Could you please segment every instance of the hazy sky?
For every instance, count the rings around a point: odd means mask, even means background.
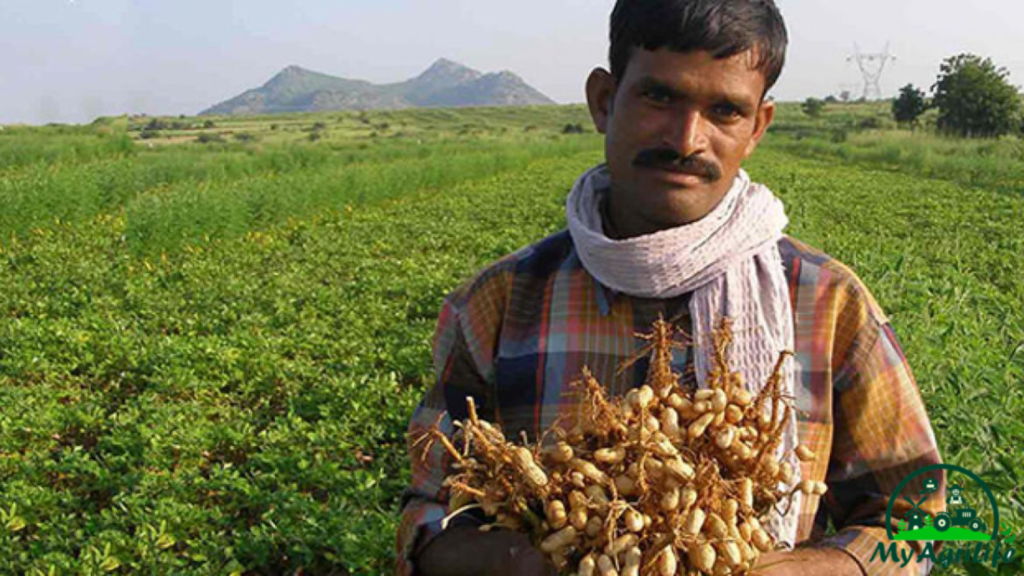
[[[142,112],[153,114],[192,114],[262,83],[290,63],[339,76],[382,82],[396,82],[416,75],[441,56],[486,72],[509,69],[560,103],[583,102],[583,81],[592,67],[606,64],[608,16],[615,0],[294,0],[0,0],[0,123],[87,122],[100,115]],[[964,51],[987,56],[1011,71],[1011,82],[1024,86],[1024,3],[1017,0],[979,0],[969,3],[947,0],[777,0],[791,33],[788,63],[773,94],[782,101],[824,96],[848,88],[859,94],[860,74],[855,65],[846,61],[857,43],[864,52],[881,51],[888,40],[897,59],[882,79],[883,93],[891,94],[908,82],[930,89],[942,58]]]

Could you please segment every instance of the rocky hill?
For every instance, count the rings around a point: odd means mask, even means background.
[[[417,77],[398,83],[380,85],[361,80],[346,79],[308,70],[297,66],[289,66],[277,74],[261,87],[252,89],[203,111],[201,115],[257,114],[343,110],[396,109],[419,107],[455,107],[466,106],[554,104],[555,102],[529,85],[513,72],[482,73],[447,59],[440,59]]]

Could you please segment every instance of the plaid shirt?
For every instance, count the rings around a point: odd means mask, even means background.
[[[889,543],[883,523],[890,495],[903,478],[920,467],[941,462],[935,438],[919,391],[890,322],[868,290],[849,267],[786,235],[778,243],[789,283],[794,323],[799,442],[815,452],[817,460],[802,464],[803,478],[828,482],[828,494],[803,498],[797,541],[812,540],[847,551],[868,574],[929,573],[932,563],[911,561],[901,573],[899,563],[868,561],[879,542]],[[645,359],[616,378],[617,366],[643,344],[633,333],[647,332],[660,313],[691,334],[687,294],[667,300],[637,298],[615,293],[595,280],[582,266],[568,232],[564,230],[493,263],[445,299],[434,338],[435,383],[410,420],[410,437],[417,437],[441,418],[442,431],[452,433],[451,421],[466,418],[466,396],[473,396],[482,417],[501,424],[509,438],[524,433],[534,439],[570,407],[563,393],[585,365],[616,396],[643,383],[648,365]],[[398,555],[396,574],[412,574],[414,557],[440,530],[440,522],[447,512],[447,490],[441,489],[450,461],[436,443],[424,459],[411,457],[412,481],[403,498],[403,511],[397,539]],[[934,517],[945,502],[945,474],[940,474],[939,489],[920,509]],[[693,382],[691,348],[676,352],[673,365]],[[911,509],[904,499],[898,498],[892,515],[893,525]],[[906,493],[921,491],[924,477],[920,475],[904,489]],[[898,548],[921,550],[919,542],[897,542]],[[825,538],[829,518],[838,532]]]

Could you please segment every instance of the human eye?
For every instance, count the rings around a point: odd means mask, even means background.
[[[712,110],[715,116],[725,120],[733,121],[738,120],[743,116],[742,111],[736,105],[729,103],[719,103]]]
[[[653,86],[642,88],[641,92],[641,96],[651,102],[658,104],[667,104],[671,102],[672,98],[672,94],[667,90],[661,87]]]

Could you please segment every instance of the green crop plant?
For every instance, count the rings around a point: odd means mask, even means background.
[[[0,573],[296,573],[384,574],[390,570],[401,491],[408,481],[404,434],[407,420],[432,378],[429,342],[443,296],[485,264],[563,227],[565,195],[577,175],[603,158],[599,135],[560,135],[563,126],[587,121],[583,106],[518,109],[424,110],[364,114],[370,124],[388,123],[401,137],[370,140],[358,113],[216,119],[217,130],[255,133],[260,141],[204,147],[170,142],[114,144],[120,120],[89,127],[4,130],[25,136],[26,151],[0,168],[0,450]],[[813,137],[795,143],[784,126],[852,126],[871,106],[836,104],[812,124],[798,111],[780,110],[780,124],[746,165],[755,180],[766,183],[786,204],[791,234],[838,258],[858,273],[890,317],[927,406],[944,461],[967,467],[985,479],[998,501],[1001,521],[1017,526],[1024,515],[1016,490],[1024,471],[1014,449],[1024,441],[1024,372],[1023,199],[1003,186],[1024,160],[1012,160],[1008,140],[989,143],[1004,172],[968,187],[954,168],[922,177],[921,166],[875,158],[890,134],[861,135],[853,127],[844,145],[855,151],[842,161]],[[984,144],[935,141],[931,154],[957,159],[958,149],[981,153]],[[326,121],[332,137],[308,146],[300,127]],[[476,126],[474,136],[457,136],[464,124]]]

